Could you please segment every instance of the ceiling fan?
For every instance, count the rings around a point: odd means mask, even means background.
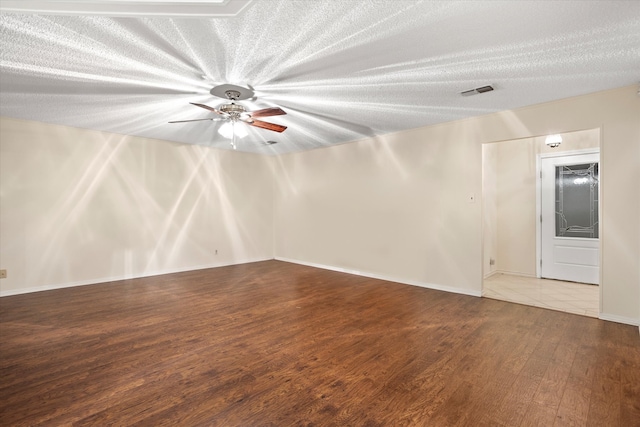
[[[286,115],[285,111],[278,107],[273,107],[252,111],[247,111],[244,106],[235,103],[235,101],[251,98],[254,94],[252,90],[244,87],[227,84],[213,87],[210,92],[211,94],[231,101],[230,103],[221,105],[217,108],[198,103],[191,103],[191,104],[218,114],[221,117],[215,117],[199,119],[171,121],[168,123],[179,123],[199,121],[206,121],[229,120],[233,126],[239,122],[252,126],[277,132],[282,132],[288,127],[281,125],[258,120],[257,118],[267,117],[281,115]]]

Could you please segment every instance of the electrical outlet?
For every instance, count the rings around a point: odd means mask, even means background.
[[[5,269],[1,269],[0,272],[0,279],[7,278],[7,270]]]
[[[490,258],[489,265],[493,266],[494,264],[495,266],[495,260],[492,258]]]

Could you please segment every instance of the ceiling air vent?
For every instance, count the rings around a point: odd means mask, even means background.
[[[469,90],[468,90],[461,92],[462,97],[463,96],[469,96],[483,93],[492,91],[495,89],[490,85],[486,85],[488,86],[484,86]]]

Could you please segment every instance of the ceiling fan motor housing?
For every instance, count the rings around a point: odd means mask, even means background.
[[[234,103],[222,105],[219,108],[220,111],[229,115],[232,120],[239,120],[242,114],[246,113],[246,109],[242,106]]]

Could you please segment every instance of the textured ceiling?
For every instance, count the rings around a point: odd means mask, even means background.
[[[262,119],[290,127],[282,134],[247,126],[251,134],[238,143],[238,150],[269,154],[299,151],[353,141],[366,136],[379,135],[637,83],[640,79],[640,1],[505,1],[297,0],[261,0],[251,2],[235,16],[192,18],[145,18],[17,14],[3,11],[0,17],[0,115],[119,133],[229,149],[231,144],[216,132],[221,122],[204,121],[169,125],[168,121],[212,117],[216,114],[188,104],[193,101],[216,107],[225,101],[208,93],[213,86],[224,83],[253,86],[257,99],[242,102],[248,110],[280,105],[289,114]],[[495,91],[463,98],[459,92],[491,83]],[[267,140],[279,143],[265,146]]]

